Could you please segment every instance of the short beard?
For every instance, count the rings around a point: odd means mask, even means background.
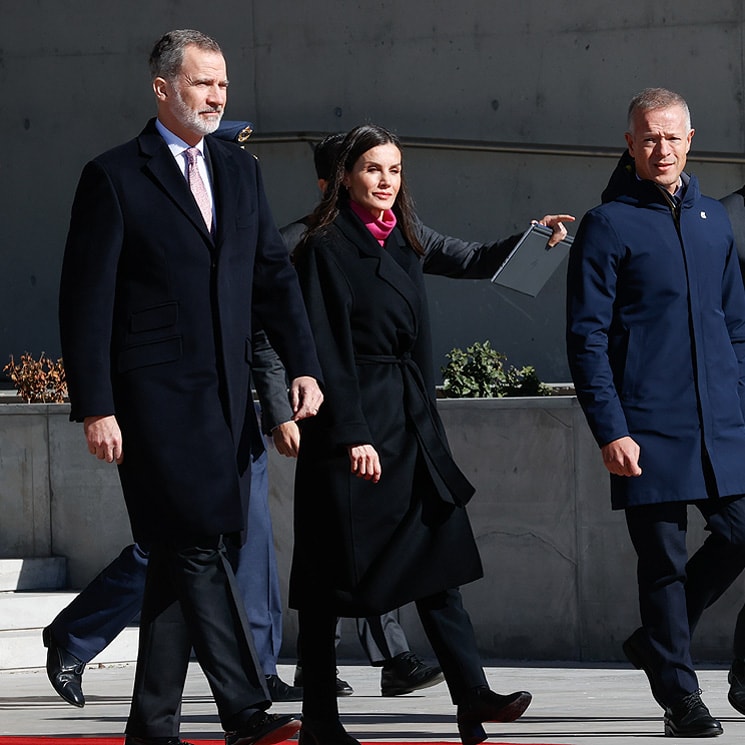
[[[189,107],[183,99],[179,87],[174,88],[176,103],[177,101],[176,113],[184,127],[202,136],[211,134],[217,130],[220,124],[224,109],[219,110],[217,119],[205,119],[201,117],[199,112],[195,111]]]

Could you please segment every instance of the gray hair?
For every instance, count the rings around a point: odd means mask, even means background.
[[[159,76],[167,80],[173,80],[179,73],[182,67],[185,49],[189,46],[195,46],[202,50],[214,52],[222,54],[219,44],[212,38],[198,31],[190,29],[168,31],[155,44],[149,58],[149,65],[153,80]]]
[[[632,98],[628,108],[627,122],[628,130],[631,133],[634,114],[638,111],[644,112],[658,109],[669,108],[673,106],[678,106],[682,108],[686,117],[687,129],[691,130],[691,117],[689,108],[684,98],[679,94],[664,88],[646,88]]]

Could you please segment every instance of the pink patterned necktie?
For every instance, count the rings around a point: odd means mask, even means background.
[[[212,209],[210,197],[205,186],[198,169],[197,160],[200,154],[198,148],[194,147],[190,147],[185,150],[187,161],[187,176],[189,185],[198,206],[209,231],[212,227]]]

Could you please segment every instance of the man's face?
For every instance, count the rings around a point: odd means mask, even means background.
[[[213,133],[219,126],[226,102],[228,84],[225,61],[221,54],[189,45],[185,51],[181,70],[173,81],[167,81],[162,78],[156,78],[153,85],[158,101],[158,116],[166,127],[191,145],[196,144],[204,135]]]
[[[680,175],[684,169],[694,130],[689,128],[686,112],[681,106],[674,105],[669,107],[644,111],[636,110],[632,116],[631,129],[625,136],[629,151],[635,162],[636,172],[640,178],[652,181],[663,187],[671,193],[675,192],[680,182]]]

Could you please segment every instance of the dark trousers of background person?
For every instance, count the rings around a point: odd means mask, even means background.
[[[732,499],[710,499],[693,503],[705,518],[710,534],[692,557],[688,560],[686,543],[688,503],[673,502],[627,508],[626,515],[628,529],[638,557],[637,572],[641,621],[650,641],[652,669],[659,695],[665,703],[672,703],[699,688],[690,653],[690,641],[693,630],[703,611],[725,591],[745,567],[745,498]]]
[[[108,645],[139,613],[142,606],[148,560],[147,548],[131,543],[58,614],[49,626],[51,634],[58,645],[87,664]],[[275,674],[277,654],[281,645],[282,609],[267,494],[267,455],[264,451],[252,464],[251,491],[247,515],[248,539],[239,549],[232,551],[231,561],[235,567],[238,589],[248,616],[254,642],[265,675]]]
[[[382,615],[355,619],[357,634],[361,645],[371,665],[380,667],[398,655],[410,652],[408,641],[403,630],[396,617],[396,612],[390,612]],[[341,640],[343,619],[338,617],[335,629],[335,645],[337,649]],[[298,638],[297,649],[297,665],[302,667],[302,656],[300,643]]]
[[[371,665],[380,667],[398,655],[409,652],[410,648],[405,634],[396,617],[395,612],[391,612],[382,615],[355,619],[357,634],[361,645]],[[335,631],[335,643],[337,648],[341,638],[341,631],[342,619],[338,619]]]
[[[475,636],[469,616],[463,606],[460,591],[455,588],[416,601],[416,607],[425,632],[443,671],[453,702],[458,704],[469,690],[487,684],[477,648]],[[327,722],[338,718],[338,709],[335,684],[336,674],[335,636],[336,616],[323,610],[323,608],[299,610],[300,644],[303,650],[304,695],[303,713],[309,720]]]
[[[140,623],[139,646],[131,710],[126,729],[127,734],[142,737],[176,737],[179,733],[181,703],[192,647],[208,682],[217,707],[221,724],[225,730],[242,729],[256,711],[268,709],[271,704],[263,673],[254,649],[248,622],[221,536],[190,537],[181,544],[172,541],[154,542],[151,546]]]

